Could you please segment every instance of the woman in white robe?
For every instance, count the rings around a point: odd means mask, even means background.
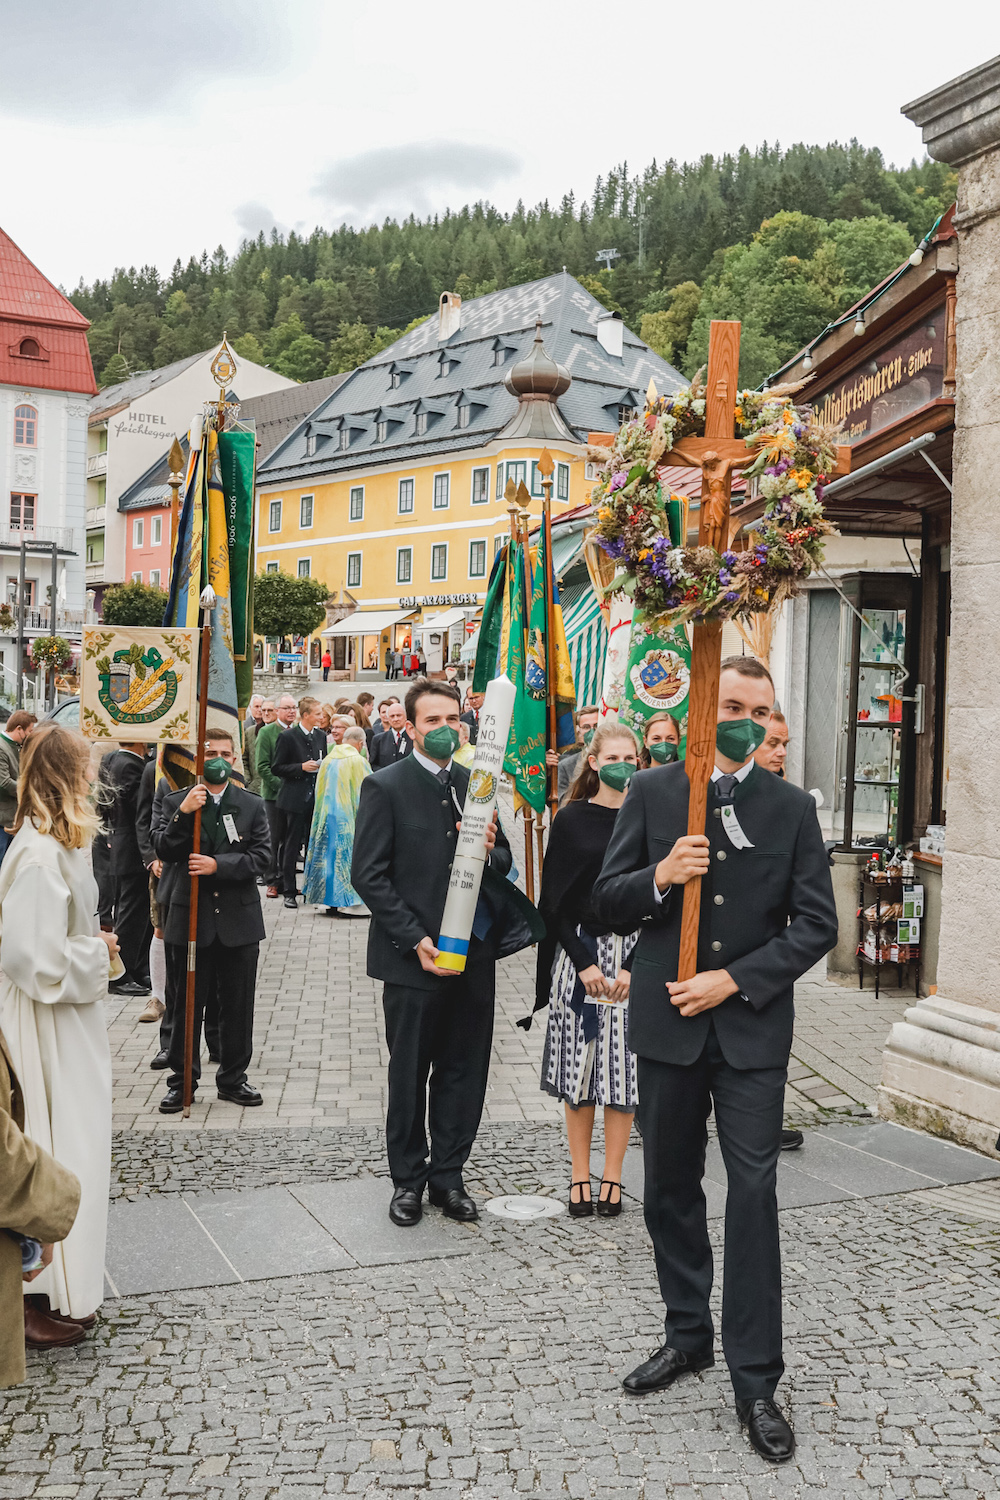
[[[113,935],[97,931],[97,886],[92,873],[89,850],[98,819],[89,802],[89,748],[79,735],[55,725],[40,727],[27,741],[21,756],[16,834],[0,867],[0,1018],[25,1101],[25,1134],[78,1176],[81,1184],[80,1210],[69,1236],[55,1247],[51,1265],[30,1285],[31,1293],[47,1293],[51,1309],[72,1319],[90,1319],[103,1301],[105,1249],[111,1154],[111,1060],[104,1009],[111,955],[118,950]]]

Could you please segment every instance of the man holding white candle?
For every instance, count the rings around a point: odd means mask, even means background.
[[[493,814],[486,831],[486,869],[463,972],[440,965],[438,943],[470,771],[452,759],[459,745],[460,695],[455,685],[418,678],[406,691],[406,728],[414,747],[411,754],[363,781],[357,818],[352,884],[372,913],[368,952],[368,975],[384,981],[384,1010],[390,1055],[387,1149],[394,1189],[389,1218],[403,1228],[420,1222],[425,1184],[432,1204],[460,1222],[478,1218],[477,1206],[465,1191],[461,1172],[476,1137],[485,1095],[492,1038],[496,959],[533,941],[513,886],[503,878],[511,868],[511,850]],[[431,1126],[429,1147],[424,1120]]]

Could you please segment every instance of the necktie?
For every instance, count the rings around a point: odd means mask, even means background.
[[[450,768],[446,767],[438,771],[436,775],[442,787],[446,789],[450,787],[452,783]]]
[[[720,802],[732,802],[735,788],[738,783],[738,777],[734,774],[722,774],[717,779],[715,783],[717,797]]]

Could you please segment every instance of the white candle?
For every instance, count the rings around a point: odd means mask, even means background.
[[[487,854],[486,833],[495,811],[499,783],[516,695],[515,686],[506,675],[500,675],[488,684],[480,714],[475,756],[464,806],[460,833],[453,863],[439,941],[436,966],[458,972],[464,972]]]

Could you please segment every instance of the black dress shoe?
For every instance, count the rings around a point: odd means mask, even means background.
[[[283,899],[283,903],[286,908],[297,909],[297,902],[295,896],[291,895],[286,895]]]
[[[570,1216],[578,1218],[593,1216],[594,1212],[594,1206],[590,1190],[590,1179],[571,1182],[570,1195],[568,1201],[568,1211]],[[582,1193],[583,1186],[588,1188],[588,1197],[584,1199]],[[578,1197],[574,1198],[574,1191],[577,1187],[581,1190]]]
[[[422,1216],[421,1194],[415,1190],[398,1186],[393,1193],[389,1209],[390,1220],[399,1227],[411,1227],[417,1224]]]
[[[795,1150],[803,1146],[804,1142],[804,1136],[803,1131],[782,1129],[781,1134],[781,1151]]]
[[[159,1112],[165,1114],[173,1114],[183,1112],[183,1088],[174,1088],[168,1090],[161,1100],[159,1106]]]
[[[108,992],[117,995],[131,997],[145,996],[151,994],[151,988],[149,984],[144,984],[128,977],[124,977],[118,980],[109,982]]]
[[[462,1190],[452,1189],[441,1191],[429,1186],[428,1191],[429,1202],[434,1206],[442,1209],[445,1216],[460,1222],[472,1222],[478,1220],[479,1214],[475,1201]]]
[[[606,1184],[609,1188],[609,1194],[605,1197],[599,1197],[596,1207],[597,1215],[603,1217],[615,1217],[620,1215],[622,1210],[621,1183],[603,1178],[601,1185],[602,1190]],[[616,1187],[618,1191],[617,1199],[612,1197],[612,1192]]]
[[[641,1364],[623,1379],[622,1383],[625,1390],[634,1395],[641,1395],[668,1388],[681,1374],[701,1372],[714,1366],[714,1355],[711,1351],[701,1355],[678,1350],[664,1344],[649,1360]]]
[[[168,1053],[165,1049],[161,1049],[151,1060],[149,1065],[151,1069],[156,1070],[165,1069],[169,1064]]]
[[[255,1107],[263,1104],[262,1095],[247,1084],[244,1083],[235,1088],[227,1088],[217,1087],[217,1099],[246,1107]]]
[[[795,1437],[790,1425],[772,1399],[760,1398],[748,1401],[736,1401],[736,1409],[741,1425],[746,1427],[751,1445],[760,1456],[772,1463],[782,1463],[792,1458],[795,1450]]]

